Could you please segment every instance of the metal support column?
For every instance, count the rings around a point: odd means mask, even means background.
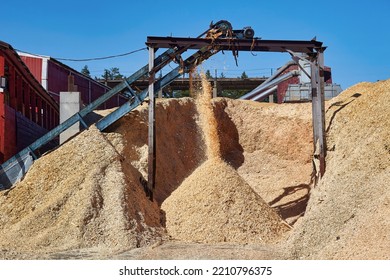
[[[213,88],[213,98],[216,98],[218,95],[218,89],[217,74],[217,69],[215,69],[215,74]]]
[[[150,200],[153,200],[153,191],[155,187],[156,162],[156,149],[155,120],[155,101],[154,90],[155,74],[153,69],[154,67],[155,51],[153,47],[149,47],[149,85],[148,89],[149,95],[149,112],[148,117],[149,115],[148,122],[149,123],[148,130],[148,183],[147,187],[148,189],[148,193]]]
[[[313,64],[311,68],[311,76],[312,98],[312,119],[313,125],[314,147],[314,158],[315,170],[317,179],[323,176],[325,172],[326,166],[325,158],[326,156],[326,144],[325,121],[325,109],[324,86],[324,60],[323,49],[319,49],[317,55]]]

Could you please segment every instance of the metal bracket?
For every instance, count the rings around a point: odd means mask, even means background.
[[[88,127],[88,126],[83,119],[80,113],[78,111],[77,114],[79,117],[80,122],[83,126],[83,127],[87,129]]]
[[[30,153],[34,160],[37,160],[38,158],[36,154],[34,152],[31,147],[28,147],[28,149]]]
[[[135,92],[131,87],[127,80],[124,80],[124,81],[126,85],[129,90],[130,94],[133,98],[134,99],[138,101],[138,103],[140,103],[141,105],[142,102],[138,96]]]
[[[297,53],[287,49],[286,51],[290,54],[292,58],[296,63],[301,70],[306,74],[309,79],[311,79],[311,75],[308,73],[307,73],[305,69],[300,65],[299,60],[302,60],[307,62],[311,64],[312,67],[316,65],[311,61],[309,60],[305,57]]]

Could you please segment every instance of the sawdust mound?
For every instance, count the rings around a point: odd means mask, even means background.
[[[293,258],[324,259],[390,259],[390,252],[390,123],[390,80],[373,83],[361,83],[351,87],[329,102],[327,112],[328,148],[326,173],[319,184],[312,192],[305,216],[297,223],[296,228],[289,241],[292,245]]]
[[[158,182],[156,183],[155,202],[151,202],[145,195],[142,184],[147,178],[147,151],[148,111],[145,105],[132,112],[112,125],[107,133],[101,133],[93,126],[60,147],[36,161],[23,180],[10,190],[0,194],[0,227],[2,255],[5,258],[43,257],[57,252],[68,252],[72,250],[93,248],[102,257],[124,250],[146,246],[159,241],[165,236],[164,221],[159,205],[199,164],[204,157],[202,140],[199,133],[194,102],[189,97],[178,100],[160,100],[156,107],[156,117],[160,125],[155,129],[158,144],[157,155],[157,170]],[[95,112],[100,116],[108,112]]]
[[[198,116],[196,106],[192,98],[183,98],[179,99],[158,99],[156,106],[156,177],[154,196],[159,205],[180,185],[182,181],[192,173],[200,163],[204,161],[205,153],[205,149],[202,136],[199,132]],[[144,106],[120,119],[115,124],[111,126],[109,132],[118,133],[122,135],[125,143],[124,152],[126,162],[137,169],[145,180],[147,180],[148,140],[148,107]]]
[[[218,131],[222,158],[236,169],[240,176],[271,206],[278,212],[285,221],[292,225],[304,214],[312,185],[312,164],[311,160],[313,151],[311,116],[311,104],[307,103],[297,104],[274,104],[218,98],[214,100],[214,112],[218,121]]]
[[[197,94],[197,106],[199,114],[199,121],[206,146],[207,161],[199,167],[163,202],[162,207],[166,214],[166,225],[168,233],[175,239],[208,243],[222,242],[241,243],[268,243],[276,241],[289,229],[278,215],[240,176],[234,168],[226,163],[221,156],[221,141],[218,130],[218,121],[215,116],[211,98],[211,88],[206,78],[202,76],[202,88]]]
[[[157,167],[155,196],[156,202],[152,203],[146,198],[141,181],[147,180],[147,127],[148,113],[147,106],[140,107],[112,125],[107,133],[101,133],[92,127],[49,154],[36,161],[24,179],[11,190],[0,193],[0,246],[3,250],[2,256],[15,258],[22,257],[40,258],[48,253],[95,247],[100,256],[109,255],[116,251],[146,246],[160,240],[165,236],[164,222],[173,233],[175,226],[180,239],[207,242],[257,243],[271,243],[279,239],[288,230],[279,214],[292,225],[305,209],[310,182],[312,145],[311,141],[310,106],[303,104],[273,105],[219,98],[207,103],[206,122],[198,115],[199,111],[192,98],[158,100],[156,108]],[[167,217],[161,214],[160,207],[163,202]],[[208,206],[195,204],[199,200],[204,201]],[[23,255],[12,256],[12,252],[19,252]],[[166,207],[171,199],[171,211]],[[182,205],[186,214],[179,212]],[[198,224],[202,224],[196,229],[192,224]]]
[[[123,157],[122,152],[124,145],[120,134],[112,134],[105,136],[92,126],[91,128],[49,154],[36,161],[22,182],[18,183],[14,188],[2,194],[0,198],[0,245],[3,251],[15,251],[29,253],[49,252],[90,247],[98,247],[101,252],[108,251],[112,252],[129,248],[135,248],[155,242],[161,235],[162,231],[159,208],[157,203],[152,203],[146,198],[138,179],[139,172],[134,168],[128,167],[128,171],[125,175],[122,170]]]
[[[194,171],[167,200],[163,202],[162,208],[166,214],[166,226],[169,234],[175,239],[208,243],[224,242],[239,243],[269,243],[278,240],[288,229],[276,212],[258,195],[252,189],[238,174],[233,168],[221,160],[213,159],[207,161]]]

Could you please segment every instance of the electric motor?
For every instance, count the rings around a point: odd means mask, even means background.
[[[220,20],[222,21],[219,21],[213,25],[213,28],[217,29],[225,35],[230,34],[228,33],[232,31],[232,27],[231,23],[225,20]]]
[[[253,29],[250,27],[244,27],[243,30],[243,34],[246,39],[252,39],[254,37],[254,33],[255,33]]]

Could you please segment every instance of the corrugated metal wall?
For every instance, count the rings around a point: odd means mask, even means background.
[[[35,57],[29,55],[19,56],[11,46],[1,41],[0,48],[0,76],[5,77],[6,81],[6,87],[0,90],[0,163],[5,161],[24,148],[33,142],[45,133],[59,124],[58,104],[59,100],[59,93],[63,91],[68,91],[68,77],[70,73],[74,76],[74,83],[82,94],[82,98],[85,104],[88,104],[108,91],[107,87],[94,81],[54,60],[52,61],[48,58]],[[112,108],[122,104],[127,100],[115,96],[105,103],[100,109]],[[45,89],[41,86],[47,86],[47,93]],[[44,78],[44,85],[42,84]],[[53,98],[49,97],[50,94]]]
[[[23,61],[28,67],[30,71],[33,75],[35,79],[41,83],[42,79],[42,59],[40,58],[31,57],[27,56],[20,56]]]
[[[299,82],[299,77],[293,77],[289,79],[278,84],[277,89],[277,103],[281,104],[284,100],[285,95],[289,84],[298,84]],[[294,70],[298,70],[298,65],[294,64],[286,68],[280,75],[280,76],[285,74]]]
[[[48,130],[35,123],[31,121],[25,117],[19,112],[15,112],[16,128],[17,150],[19,151],[23,149],[48,132]]]
[[[45,132],[57,126],[59,118],[58,113],[58,106],[41,86],[35,78],[39,76],[39,61],[35,59],[29,61],[34,65],[33,70],[35,74],[28,70],[22,59],[18,55],[10,45],[2,42],[0,46],[0,75],[6,78],[6,86],[0,90],[0,162],[4,162],[39,137]]]
[[[8,106],[3,103],[0,103],[0,108],[1,106],[0,113],[0,129],[1,129],[0,133],[1,137],[0,152],[0,159],[4,162],[18,152],[16,135],[17,135],[16,127],[16,123],[15,110]]]
[[[47,76],[48,81],[47,82],[47,90],[52,96],[56,101],[58,104],[59,102],[59,93],[62,91],[68,91],[68,78],[69,72],[58,65],[49,61],[48,60],[47,71],[48,71]]]
[[[96,81],[89,79],[77,71],[73,71],[69,68],[64,67],[62,64],[58,64],[55,60],[49,60],[47,65],[48,73],[48,85],[47,90],[53,97],[59,103],[59,96],[60,92],[64,92],[69,91],[68,87],[68,83],[69,75],[73,75],[74,84],[77,88],[77,89],[81,94],[81,98],[84,105],[88,104],[95,100],[107,92],[109,89],[105,86]],[[104,109],[116,107],[122,105],[126,100],[117,96],[115,96],[102,105],[97,109]]]
[[[303,73],[301,73],[301,77],[294,77],[282,82],[278,85],[277,92],[277,101],[279,104],[285,102],[290,102],[307,101],[311,100],[311,92],[310,79]],[[339,93],[339,85],[334,85],[335,90],[328,89],[332,86],[332,81],[331,68],[326,66],[324,68],[324,80],[327,87],[325,90],[325,97],[327,100],[335,96]],[[282,75],[294,70],[299,70],[298,65],[291,65],[279,75]],[[309,83],[301,84],[302,81],[309,81]],[[310,67],[305,70],[310,72]]]

